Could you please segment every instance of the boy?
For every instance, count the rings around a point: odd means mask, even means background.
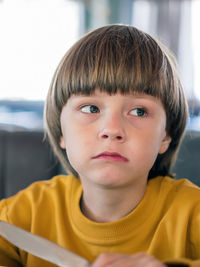
[[[172,57],[164,47],[147,34],[142,32],[131,26],[117,25],[110,25],[98,29],[88,34],[78,41],[67,53],[59,65],[55,74],[47,97],[45,113],[47,132],[54,151],[67,171],[74,174],[67,176],[58,176],[49,181],[36,183],[11,198],[2,201],[0,218],[27,230],[51,240],[89,260],[93,267],[118,266],[160,267],[165,266],[200,266],[200,189],[186,180],[174,181],[170,176],[170,169],[175,159],[185,127],[187,118],[187,105]],[[0,243],[0,263],[9,266],[54,266],[13,246],[1,238]]]

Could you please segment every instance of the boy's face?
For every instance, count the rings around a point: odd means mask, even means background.
[[[80,176],[83,183],[91,183],[107,187],[123,186],[132,184],[146,183],[148,174],[156,159],[158,153],[164,153],[167,149],[171,140],[166,134],[166,116],[164,108],[159,100],[149,95],[126,95],[116,94],[111,96],[96,89],[94,94],[90,96],[72,96],[63,108],[61,115],[61,126],[63,135],[60,141],[60,146],[67,151],[68,158],[72,166]]]

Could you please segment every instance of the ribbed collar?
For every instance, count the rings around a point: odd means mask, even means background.
[[[79,238],[83,239],[87,242],[100,245],[106,245],[117,244],[130,237],[130,235],[137,231],[138,233],[138,228],[143,227],[145,223],[149,220],[153,213],[153,211],[158,203],[160,188],[163,178],[164,177],[160,177],[156,178],[149,181],[147,187],[146,192],[143,198],[136,208],[128,215],[114,222],[104,223],[97,223],[90,220],[82,214],[79,203],[82,195],[82,186],[79,180],[75,178],[71,177],[72,181],[71,185],[71,189],[69,197],[70,199],[70,205],[69,216],[70,216],[73,229]]]

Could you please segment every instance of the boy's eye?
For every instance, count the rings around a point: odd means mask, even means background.
[[[147,113],[145,109],[143,108],[136,108],[131,111],[131,115],[137,116],[140,117],[144,117]]]
[[[83,113],[99,113],[99,108],[97,106],[93,105],[86,105],[82,107],[81,110]]]

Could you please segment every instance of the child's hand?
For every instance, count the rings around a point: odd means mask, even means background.
[[[92,265],[92,267],[167,267],[164,264],[154,257],[145,253],[139,253],[131,255],[119,254],[101,254]]]

